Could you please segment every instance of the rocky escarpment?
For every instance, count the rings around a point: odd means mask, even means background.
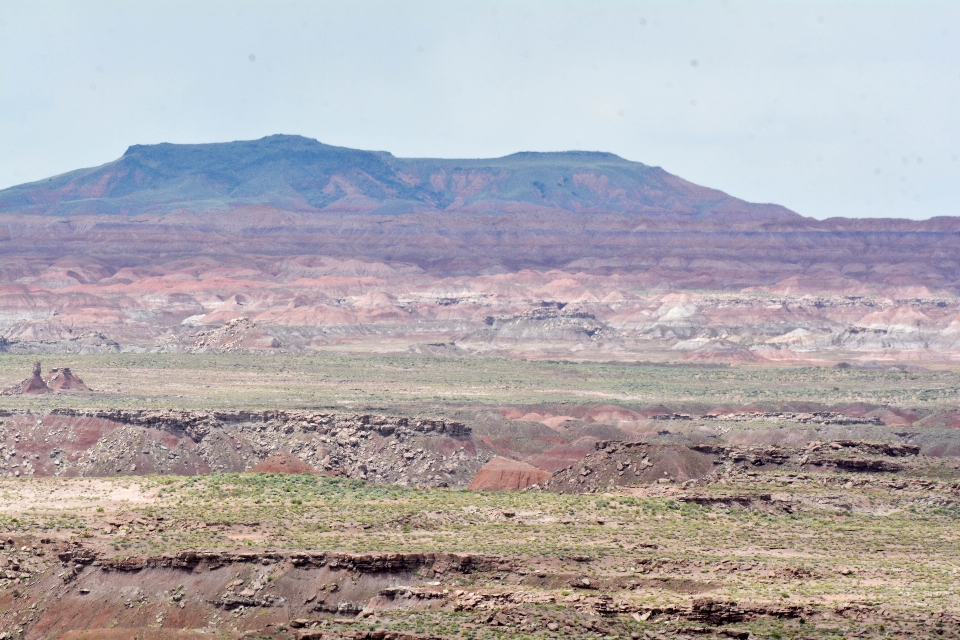
[[[681,482],[704,477],[713,472],[719,458],[715,453],[698,451],[683,445],[660,445],[644,443],[614,442],[597,442],[595,453],[589,455],[577,463],[555,474],[543,487],[548,490],[564,493],[586,493],[619,486],[633,486],[658,482]]]
[[[716,444],[664,445],[635,442],[596,442],[596,451],[573,465],[555,474],[539,488],[562,493],[589,493],[625,486],[681,483],[687,486],[721,481],[733,475],[775,469],[797,473],[910,473],[933,465],[920,455],[920,446],[901,443],[878,443],[839,440],[826,443],[815,441],[802,448],[771,446],[740,447]]]
[[[102,620],[113,620],[111,627],[131,629],[163,628],[170,629],[197,628],[201,620],[224,629],[265,630],[269,637],[289,626],[306,627],[330,624],[331,615],[351,618],[404,589],[434,593],[434,599],[452,608],[453,602],[465,593],[431,588],[427,581],[438,578],[449,580],[457,576],[511,572],[522,565],[519,559],[493,555],[462,553],[355,553],[328,551],[187,551],[168,555],[117,558],[81,544],[21,539],[22,551],[0,548],[0,559],[9,566],[15,564],[24,570],[17,572],[17,579],[30,578],[30,587],[14,593],[0,591],[0,625],[8,629],[20,628],[16,637],[57,637],[70,630],[102,628]]]
[[[0,420],[0,472],[10,476],[74,475],[97,476],[124,474],[234,472],[246,471],[272,454],[285,453],[295,456],[319,471],[374,482],[419,486],[465,486],[493,455],[485,445],[476,443],[469,427],[460,422],[435,419],[353,414],[268,411],[204,412],[135,410],[85,410],[61,409],[46,415],[15,412]]]
[[[801,624],[836,622],[848,618],[905,625],[914,630],[919,621],[862,602],[827,607],[784,601],[737,601],[702,594],[717,587],[708,581],[669,579],[667,575],[712,572],[719,576],[735,573],[771,579],[765,563],[710,562],[666,557],[651,548],[630,552],[631,572],[590,557],[578,557],[575,571],[553,558],[517,557],[477,553],[356,553],[329,551],[191,551],[144,557],[115,557],[84,544],[20,538],[0,547],[2,563],[29,565],[17,590],[0,590],[0,625],[9,630],[6,636],[26,639],[99,637],[124,640],[148,637],[164,640],[200,637],[251,637],[293,640],[420,640],[462,637],[456,630],[436,631],[428,635],[382,623],[403,620],[404,612],[444,612],[468,631],[540,637],[598,637],[667,638],[699,636],[737,638],[753,637],[744,627],[756,621],[801,620]],[[665,589],[690,596],[668,603],[646,603],[633,596],[649,589]],[[953,636],[958,620],[948,611],[937,614],[939,635]],[[777,579],[789,581],[821,573],[802,568],[783,570]],[[186,629],[197,629],[198,635],[183,635]]]

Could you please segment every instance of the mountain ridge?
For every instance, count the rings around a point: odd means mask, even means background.
[[[397,158],[387,151],[367,151],[329,145],[302,136],[276,135],[250,141],[186,145],[166,143],[130,146],[119,159],[97,167],[81,169],[0,191],[0,213],[25,213],[39,215],[76,215],[85,214],[132,215],[180,210],[200,211],[262,205],[297,212],[398,214],[437,211],[476,213],[512,213],[535,210],[643,215],[676,215],[695,218],[729,215],[768,220],[798,219],[802,217],[778,205],[749,203],[714,189],[696,185],[657,167],[627,160],[609,152],[581,151],[553,152],[519,152],[494,159]]]

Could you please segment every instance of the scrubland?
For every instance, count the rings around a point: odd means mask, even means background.
[[[461,405],[611,402],[629,407],[659,403],[700,405],[803,402],[828,404],[861,402],[919,409],[955,406],[960,398],[960,373],[949,367],[914,372],[882,369],[843,369],[832,367],[724,365],[516,360],[493,358],[450,358],[332,354],[304,355],[181,354],[23,355],[0,354],[0,385],[10,385],[25,377],[35,359],[42,359],[45,367],[65,366],[80,374],[95,393],[77,396],[0,397],[0,408],[48,408],[57,406],[210,409],[263,408],[313,408],[320,406],[432,407],[446,411]]]
[[[313,474],[215,473],[194,476],[42,477],[0,479],[0,622],[9,638],[81,638],[78,629],[109,630],[123,640],[195,628],[198,637],[332,638],[675,638],[679,637],[844,638],[956,637],[960,632],[960,472],[956,458],[918,455],[899,472],[849,472],[839,469],[728,465],[698,482],[629,483],[564,494],[534,488],[517,492],[487,492],[377,484]],[[755,408],[870,405],[922,426],[923,415],[946,415],[955,409],[960,378],[955,371],[680,365],[343,355],[307,356],[124,354],[44,357],[49,366],[70,366],[94,391],[88,394],[1,397],[0,407],[10,412],[48,412],[55,408],[301,409],[330,408],[398,414],[475,415],[492,410],[600,403],[637,411],[657,405],[706,413],[716,407]],[[729,435],[810,429],[810,425],[760,417],[736,423],[717,422]],[[6,384],[21,378],[32,356],[0,356],[0,379]],[[869,423],[863,433],[896,435],[906,428]],[[674,430],[697,420],[664,421]]]

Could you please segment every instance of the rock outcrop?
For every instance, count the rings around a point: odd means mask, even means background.
[[[663,445],[634,442],[597,442],[595,452],[568,468],[555,474],[546,485],[548,490],[564,493],[587,493],[618,486],[634,486],[662,482],[682,482],[703,477],[714,471],[714,462],[720,458],[716,453],[697,451],[690,447],[682,445]]]
[[[48,414],[12,411],[0,420],[0,469],[0,476],[95,476],[161,474],[195,475],[200,473],[249,471],[268,460],[263,472],[298,471],[300,462],[322,474],[388,484],[429,487],[464,487],[494,454],[487,445],[474,439],[471,429],[464,423],[439,419],[387,415],[270,411],[84,410],[58,409]]]
[[[591,493],[617,487],[677,483],[698,484],[709,483],[730,475],[760,470],[780,469],[795,473],[809,471],[820,473],[852,472],[866,474],[897,473],[928,464],[918,458],[921,448],[917,445],[836,440],[828,443],[812,441],[805,447],[786,447],[769,445],[744,447],[715,444],[663,445],[638,442],[597,442],[595,451],[568,468],[554,474],[542,487],[547,490],[560,493]]]
[[[34,363],[32,375],[18,384],[3,390],[1,395],[34,395],[50,393],[51,389],[41,376],[41,363],[38,361]]]
[[[72,373],[70,368],[53,368],[44,380],[47,385],[50,389],[66,391],[88,391],[89,387],[79,377]]]

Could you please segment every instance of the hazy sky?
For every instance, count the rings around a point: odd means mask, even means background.
[[[301,134],[335,145],[390,151],[401,157],[493,157],[523,150],[603,149],[752,201],[779,203],[807,216],[889,216],[919,218],[960,213],[960,2],[739,2],[462,1],[340,2],[92,1],[3,0],[0,10],[0,188],[114,160],[131,144],[247,140],[275,133]]]

